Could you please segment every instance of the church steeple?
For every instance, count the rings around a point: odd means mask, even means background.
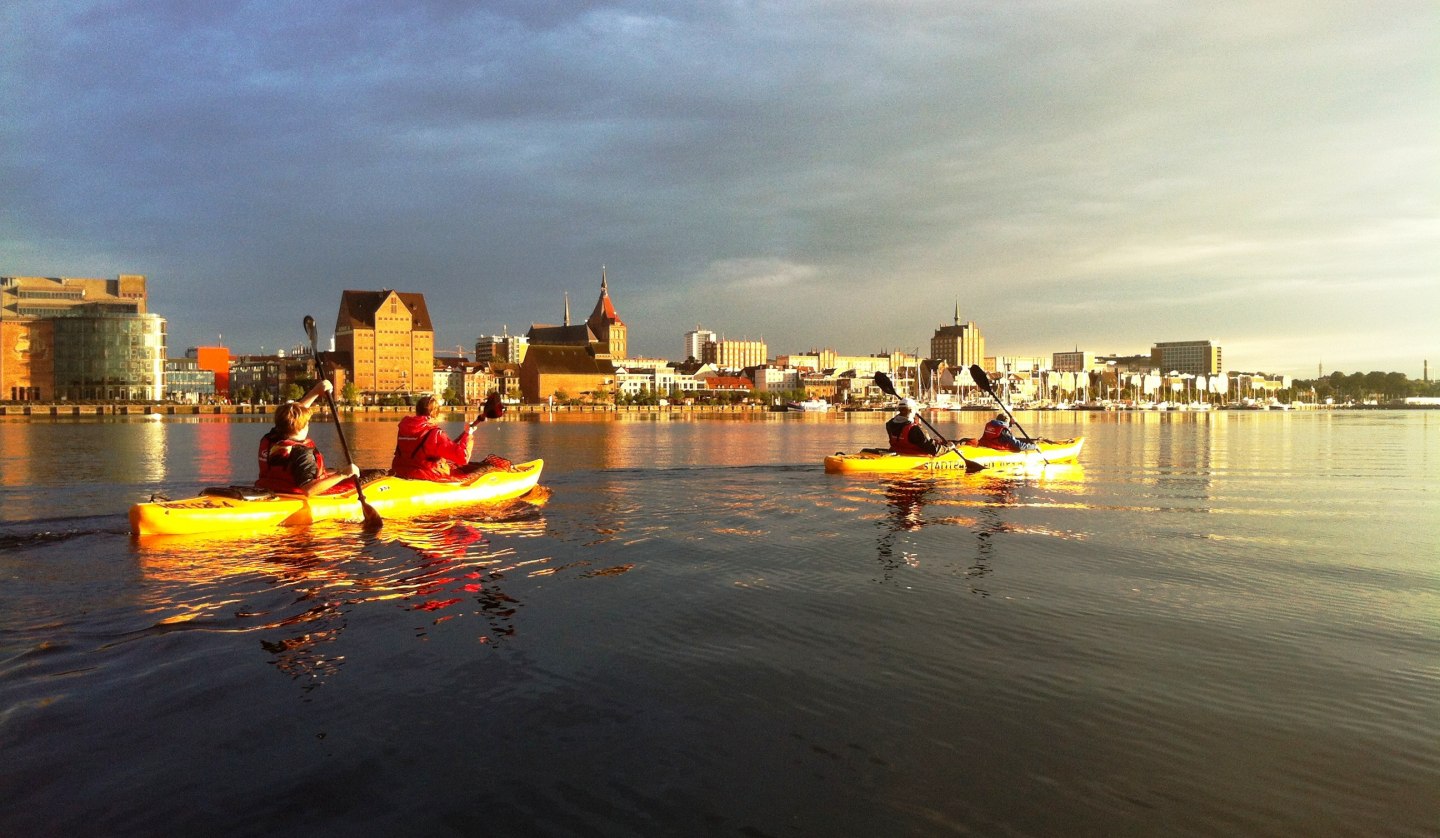
[[[563,325],[568,327],[570,324],[570,309],[568,295],[568,290],[564,295],[564,314]]]
[[[958,299],[957,297],[955,305],[954,321],[954,325],[959,326],[960,324],[960,312]]]
[[[592,332],[614,358],[626,358],[628,350],[627,328],[618,316],[608,291],[608,276],[606,268],[602,265],[602,278],[600,294],[594,309],[586,323]]]
[[[595,307],[587,322],[598,335],[605,324],[613,324],[621,322],[615,309],[608,292],[608,280],[606,269],[602,265],[602,275],[601,292]]]

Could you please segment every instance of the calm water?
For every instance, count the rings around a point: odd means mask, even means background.
[[[482,426],[478,452],[547,460],[542,492],[525,501],[427,521],[390,523],[376,536],[345,523],[239,541],[133,540],[126,532],[125,509],[159,490],[176,497],[253,475],[252,451],[266,424],[229,420],[0,421],[0,835],[1066,835],[1435,835],[1440,832],[1440,412],[1283,413],[1020,415],[1025,427],[1048,436],[1088,435],[1081,467],[917,480],[826,476],[822,456],[880,443],[884,417],[528,417]],[[371,420],[348,426],[362,466],[388,465],[394,425]],[[984,413],[938,422],[953,437],[977,431]],[[332,428],[321,427],[316,440],[338,460]]]

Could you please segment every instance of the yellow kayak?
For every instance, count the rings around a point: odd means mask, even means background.
[[[931,472],[966,470],[967,462],[983,467],[1015,465],[1042,465],[1073,461],[1078,458],[1084,443],[1084,436],[1066,440],[1039,440],[1039,451],[1018,452],[978,446],[968,439],[959,440],[955,447],[933,457],[902,455],[876,449],[869,449],[853,454],[838,453],[824,458],[825,472],[835,474],[868,473]]]
[[[319,520],[361,518],[361,508],[355,493],[309,496],[272,493],[246,487],[224,487],[206,490],[198,497],[173,501],[163,500],[136,504],[129,511],[131,530],[135,535],[179,535],[232,530],[253,530],[284,526],[303,526]],[[522,496],[537,486],[544,462],[538,459],[512,466],[510,470],[487,471],[457,483],[414,480],[385,476],[364,485],[365,499],[382,517],[404,518],[454,507],[506,500]]]

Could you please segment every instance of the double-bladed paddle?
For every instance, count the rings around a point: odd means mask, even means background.
[[[924,425],[948,447],[952,449],[965,463],[967,473],[974,473],[983,470],[985,466],[970,460],[961,455],[952,443],[921,414],[917,411],[916,415]],[[883,392],[892,397],[901,399],[888,375],[883,372],[876,372],[873,379]]]
[[[975,383],[996,401],[1014,426],[1025,436],[1027,440],[1031,439],[1030,435],[1023,429],[1000,397],[995,391],[993,385],[984,369],[977,364],[972,364],[969,368],[970,374]],[[1036,451],[1047,466],[1051,464],[1040,450],[1037,441]]]
[[[377,511],[366,501],[360,479],[356,477],[355,481],[357,496],[361,506],[364,524],[367,529],[377,529],[383,527],[383,520]],[[354,464],[333,394],[327,389],[325,394],[347,463]],[[303,323],[311,344],[313,356],[316,364],[317,374],[324,376],[317,344],[317,333],[314,318],[306,314]]]

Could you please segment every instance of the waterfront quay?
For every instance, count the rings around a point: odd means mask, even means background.
[[[274,413],[275,404],[238,404],[110,403],[65,403],[53,404],[31,403],[0,404],[0,417],[137,416],[246,416],[269,417]],[[543,404],[507,405],[507,413],[523,414],[568,413],[712,413],[734,414],[771,412],[784,409],[762,404],[715,405],[711,404],[629,405],[553,405]],[[341,414],[361,416],[372,415],[404,415],[414,411],[410,405],[382,405],[342,406]],[[329,415],[328,408],[317,406],[317,415]],[[478,405],[467,409],[472,414],[478,411]],[[461,410],[451,408],[451,414],[459,414]]]

